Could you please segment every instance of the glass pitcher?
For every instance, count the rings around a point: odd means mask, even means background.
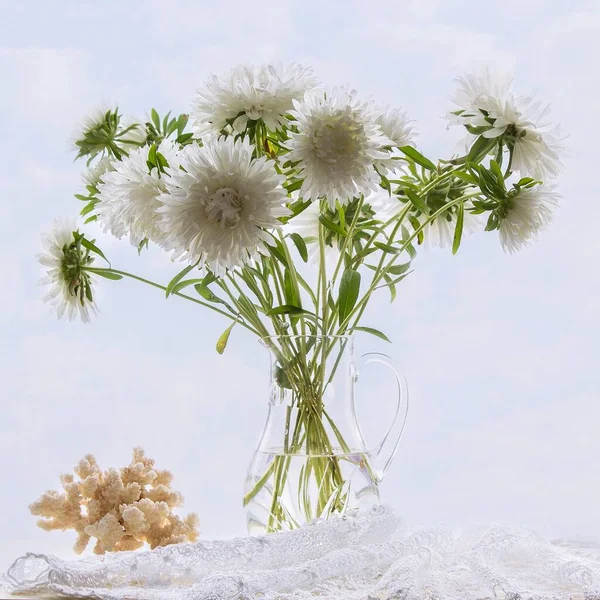
[[[244,491],[244,505],[247,510],[247,524],[250,535],[293,529],[316,518],[328,518],[354,508],[366,507],[379,503],[379,483],[383,478],[395,454],[405,425],[408,408],[408,396],[405,380],[400,378],[389,357],[378,352],[361,356],[361,364],[382,364],[392,371],[399,399],[391,424],[380,442],[374,446],[368,446],[357,419],[355,404],[355,385],[359,378],[354,355],[354,336],[278,336],[263,338],[260,342],[270,351],[270,398],[266,424],[247,474]]]

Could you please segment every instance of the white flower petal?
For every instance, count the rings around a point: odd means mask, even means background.
[[[558,205],[560,197],[555,191],[555,185],[541,184],[532,188],[522,189],[517,196],[511,198],[509,209],[500,223],[499,230],[499,236],[503,249],[509,253],[513,253],[521,249],[538,236],[539,232],[545,229],[552,219],[554,210]]]
[[[212,75],[203,87],[197,91],[190,114],[190,118],[195,132],[200,136],[210,132],[218,133],[226,126],[228,121],[236,120],[235,126],[244,128],[248,119],[262,119],[271,130],[288,124],[285,115],[291,110],[294,99],[301,98],[305,92],[315,87],[317,83],[311,69],[293,63],[286,66],[279,65],[237,66],[221,77]]]
[[[119,238],[129,235],[132,245],[137,246],[145,237],[158,244],[164,244],[167,237],[160,225],[160,216],[157,210],[161,204],[159,197],[165,190],[165,180],[169,178],[154,168],[150,173],[147,164],[149,148],[145,147],[131,150],[128,157],[113,164],[114,170],[106,172],[102,177],[102,181],[98,186],[99,192],[97,210],[99,224],[107,231]],[[158,148],[158,152],[162,154],[169,164],[170,172],[178,168],[178,145],[165,139]]]
[[[66,219],[64,220],[56,220],[53,224],[52,232],[43,236],[45,252],[38,256],[38,260],[43,266],[47,267],[45,276],[41,278],[40,284],[48,287],[44,300],[52,306],[60,320],[66,313],[70,321],[77,317],[84,322],[90,322],[90,311],[96,313],[95,303],[90,301],[84,296],[83,301],[71,292],[71,285],[77,283],[65,280],[67,270],[64,269],[65,261],[70,260],[66,257],[63,249],[70,246],[74,242],[73,233],[78,230],[76,219]],[[89,282],[93,282],[95,278],[91,274],[86,273]],[[52,239],[54,243],[47,243]],[[81,274],[76,277],[80,278]]]
[[[512,169],[524,176],[529,175],[540,179],[557,174],[561,166],[558,155],[561,149],[559,128],[546,120],[549,113],[549,106],[545,106],[531,97],[516,97],[511,90],[512,78],[508,76],[503,78],[492,75],[489,70],[478,73],[471,73],[458,80],[458,89],[452,100],[462,112],[460,116],[451,115],[450,124],[458,124],[476,127],[490,127],[482,135],[487,138],[494,138],[514,130],[509,141],[514,144]],[[488,116],[489,121],[483,118],[482,111]],[[467,140],[472,141],[472,135]]]
[[[169,243],[180,256],[192,262],[200,261],[219,273],[248,262],[257,254],[270,235],[265,231],[281,228],[279,217],[290,213],[285,207],[287,196],[282,186],[283,178],[277,173],[272,162],[265,157],[252,159],[253,148],[247,140],[235,140],[231,137],[205,140],[203,147],[195,145],[186,147],[181,154],[181,165],[185,170],[172,171],[166,182],[166,192],[159,197],[161,206],[158,210],[162,217],[162,226],[169,235]]]
[[[304,179],[300,192],[302,198],[314,200],[325,196],[333,208],[336,201],[346,204],[356,197],[376,189],[380,177],[374,169],[374,161],[388,159],[392,154],[385,148],[394,146],[394,142],[381,132],[381,127],[376,122],[375,106],[370,102],[358,102],[355,91],[335,87],[331,92],[306,94],[302,102],[295,102],[291,115],[296,119],[298,133],[291,133],[289,160],[298,161],[301,175]]]

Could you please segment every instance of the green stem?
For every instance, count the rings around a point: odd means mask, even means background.
[[[364,195],[362,193],[357,206],[357,209],[343,243],[338,261],[332,277],[332,283],[335,281],[344,262],[345,254],[353,232],[360,217],[360,216],[364,202]]]
[[[384,256],[381,259],[370,286],[367,291],[357,303],[351,312],[340,326],[338,333],[344,331],[344,327],[346,327],[354,315],[358,314],[354,322],[356,326],[364,311],[371,295],[387,271],[393,264],[397,258],[396,254],[389,260],[387,265],[383,266]],[[416,229],[412,235],[407,238],[399,249],[398,255],[402,254],[413,240],[432,222],[439,216],[454,206],[464,201],[469,198],[480,194],[480,192],[474,192],[473,194],[469,194],[449,202],[428,217],[420,227]],[[394,236],[401,223],[400,221],[395,228],[393,234]]]
[[[233,315],[210,304],[184,294],[177,292],[172,292],[171,294],[187,300],[205,307],[229,319],[238,323],[255,334],[260,335],[258,331],[242,320],[240,320],[241,314]],[[94,273],[111,273],[123,276],[146,284],[166,292],[167,287],[150,280],[144,278],[124,271],[111,268],[102,268],[84,267],[84,270]]]

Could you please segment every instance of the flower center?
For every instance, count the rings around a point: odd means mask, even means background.
[[[336,115],[331,121],[327,123],[316,133],[315,148],[317,156],[321,159],[327,162],[335,162],[338,157],[349,157],[356,156],[360,150],[364,136],[364,130],[361,124],[356,122],[351,116],[343,114],[344,115]]]
[[[501,200],[499,205],[495,211],[497,216],[500,221],[506,219],[513,207],[513,198],[509,197],[508,198]]]
[[[235,226],[241,218],[242,204],[238,192],[231,188],[221,188],[209,196],[205,204],[205,210],[206,214],[211,221],[219,223],[221,228],[231,228]]]

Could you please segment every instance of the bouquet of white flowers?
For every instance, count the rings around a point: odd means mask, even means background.
[[[348,489],[334,449],[350,450],[350,445],[328,415],[323,397],[340,361],[326,368],[347,334],[360,330],[387,340],[385,333],[360,324],[369,301],[375,291],[386,288],[394,300],[397,286],[408,274],[418,246],[426,240],[457,252],[465,234],[478,228],[497,232],[506,251],[517,251],[547,225],[559,198],[550,179],[559,172],[559,130],[545,121],[549,109],[531,98],[514,95],[511,80],[495,78],[487,71],[460,78],[449,121],[466,129],[465,153],[433,162],[415,148],[413,127],[403,111],[360,98],[353,89],[322,89],[310,69],[294,64],[287,66],[236,67],[222,78],[214,76],[198,91],[188,115],[160,117],[154,109],[145,123],[123,117],[116,107],[102,106],[86,119],[75,141],[78,157],[88,159],[81,214],[118,238],[127,236],[140,253],[152,242],[186,264],[166,286],[111,267],[100,248],[71,221],[59,222],[46,240],[41,262],[46,267],[51,299],[59,314],[88,320],[96,308],[93,288],[98,277],[117,280],[128,276],[211,310],[231,321],[215,345],[222,354],[234,325],[245,328],[264,340],[276,357],[275,380],[291,404],[282,444],[287,453],[304,449],[313,460],[301,470],[297,494],[305,518],[338,512],[348,505]],[[298,524],[282,500],[290,465],[284,457],[271,463],[246,496],[246,503],[268,489],[268,531]]]

